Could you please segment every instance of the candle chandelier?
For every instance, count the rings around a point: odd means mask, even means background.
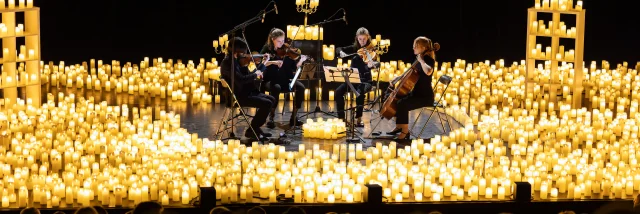
[[[298,12],[305,13],[304,26],[308,25],[307,24],[307,18],[308,14],[312,14],[316,12],[319,4],[319,0],[296,0],[296,8]]]

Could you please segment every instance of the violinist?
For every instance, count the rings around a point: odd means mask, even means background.
[[[370,56],[374,54],[372,50],[371,37],[368,30],[362,27],[357,30],[354,45],[341,48],[337,50],[342,58],[348,55],[343,51],[348,51],[351,53],[359,52],[352,58],[351,67],[359,73],[361,83],[357,84],[353,84],[357,91],[359,92],[360,96],[356,97],[356,121],[354,125],[357,127],[365,127],[361,120],[364,107],[364,100],[367,92],[371,90],[372,80],[371,69],[375,67],[378,63]],[[345,103],[344,96],[348,86],[343,82],[335,91],[335,101],[338,113],[338,117],[346,121],[344,110],[345,108]]]
[[[400,134],[393,140],[400,141],[405,141],[410,139],[408,124],[409,116],[409,111],[416,109],[433,105],[434,101],[434,92],[432,87],[432,76],[435,63],[435,52],[440,49],[440,45],[438,43],[434,43],[429,39],[423,36],[415,38],[413,45],[413,52],[417,57],[417,64],[412,68],[416,69],[414,71],[410,70],[406,72],[417,72],[418,79],[410,93],[406,96],[399,99],[396,104],[396,125],[395,129],[387,134],[393,135]],[[400,76],[392,81],[393,86],[400,78]]]
[[[290,89],[289,85],[297,69],[301,67],[303,62],[307,60],[307,56],[298,54],[299,52],[291,54],[293,50],[285,42],[285,34],[281,29],[275,28],[269,33],[267,42],[262,49],[261,54],[267,54],[272,56],[272,61],[268,62],[264,80],[268,84],[263,84],[265,88],[262,90],[268,90],[272,96],[274,96],[276,100],[270,113],[269,120],[267,123],[267,128],[275,128],[274,118],[275,114],[275,109],[278,104],[278,99],[281,92],[288,92],[295,91],[294,100],[295,104],[289,123],[290,127],[294,125],[299,126],[303,124],[297,117],[297,110],[302,107],[304,96],[305,87],[301,82],[297,81],[294,84],[295,89]]]
[[[273,136],[269,133],[264,132],[259,128],[264,124],[269,113],[269,109],[273,108],[276,100],[274,97],[261,93],[254,84],[254,80],[263,76],[262,71],[266,69],[265,65],[261,63],[257,65],[254,72],[249,71],[248,64],[248,60],[252,60],[252,55],[247,54],[248,46],[247,42],[238,36],[229,43],[231,44],[235,43],[233,49],[230,47],[227,54],[221,63],[221,73],[223,78],[231,85],[231,75],[234,75],[233,80],[235,81],[233,91],[240,105],[244,107],[253,107],[257,108],[256,113],[251,122],[250,125],[256,133],[254,134],[251,129],[247,129],[244,136],[253,139],[257,139],[263,141],[269,140],[267,138]],[[234,74],[231,74],[231,69],[232,57],[234,66]],[[265,54],[263,59],[268,60],[269,56]]]

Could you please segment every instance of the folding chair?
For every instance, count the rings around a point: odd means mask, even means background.
[[[233,128],[234,128],[233,119],[239,118],[239,122],[245,122],[255,135],[257,135],[255,131],[249,124],[249,119],[250,115],[247,115],[243,108],[239,103],[236,96],[233,92],[233,90],[224,79],[221,79],[221,84],[224,88],[228,89],[227,93],[228,93],[225,111],[223,117],[223,119],[218,128],[214,136],[219,140],[224,140],[226,139],[221,139],[223,134],[222,133],[229,129],[229,134],[227,139],[240,139],[235,136]],[[240,112],[240,114],[235,115],[235,111],[237,108]],[[224,129],[221,128],[224,124]],[[231,124],[229,127],[229,122]]]
[[[449,131],[452,131],[450,118],[444,112],[439,112],[441,111],[437,108],[444,108],[444,107],[441,103],[442,100],[447,90],[449,85],[452,80],[452,78],[446,75],[444,75],[439,78],[437,83],[436,84],[433,88],[434,92],[436,89],[438,84],[441,83],[446,85],[446,86],[442,93],[438,101],[433,103],[433,106],[422,108],[419,114],[416,118],[413,124],[410,129],[410,130],[414,130],[413,129],[420,117],[424,110],[424,109],[429,108],[433,108],[432,111],[427,120],[423,126],[420,132],[417,136],[413,135],[416,137],[420,137],[428,124],[434,113],[438,112],[438,117],[439,119],[444,132],[446,132],[446,129],[441,114],[445,114],[444,116],[447,117],[447,123],[449,127]]]

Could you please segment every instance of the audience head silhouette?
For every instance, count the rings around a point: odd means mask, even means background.
[[[229,214],[233,213],[227,208],[222,206],[217,207],[213,208],[210,212],[210,214]]]
[[[75,214],[98,214],[98,212],[92,207],[88,206],[86,207],[82,207],[78,209],[73,213]]]
[[[27,208],[23,208],[25,209],[21,210],[20,214],[40,214],[40,213],[39,209],[33,207],[29,207]]]
[[[160,214],[163,212],[163,208],[162,205],[157,202],[151,201],[145,201],[147,202],[142,202],[137,205],[134,209],[132,213],[133,214]]]

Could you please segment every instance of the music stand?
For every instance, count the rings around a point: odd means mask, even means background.
[[[289,91],[293,92],[293,93],[295,97],[296,91],[295,83],[297,82],[297,80],[301,75],[303,68],[301,67],[299,67],[288,85]],[[287,130],[285,130],[285,134],[286,133],[290,131],[293,131],[293,135],[297,134],[296,133],[296,124],[298,120],[296,115],[293,115],[294,120],[293,121],[293,126],[292,126]],[[295,98],[294,100],[295,102],[295,99],[304,99],[304,97],[302,98]],[[295,105],[294,103],[294,108],[298,108]],[[293,111],[296,113],[297,114],[297,111]]]
[[[343,82],[347,85],[347,89],[346,94],[350,94],[350,90],[355,93],[355,97],[361,96],[352,84],[353,83],[361,83],[359,73],[357,69],[351,68],[341,68],[329,66],[324,66],[325,78],[327,82]],[[347,137],[346,142],[351,143],[360,141],[365,142],[359,135],[356,139],[355,135],[356,130],[355,127],[355,116],[354,112],[356,108],[351,100],[349,100],[350,108],[344,111],[351,111],[349,116],[350,122],[349,129],[347,129]]]

